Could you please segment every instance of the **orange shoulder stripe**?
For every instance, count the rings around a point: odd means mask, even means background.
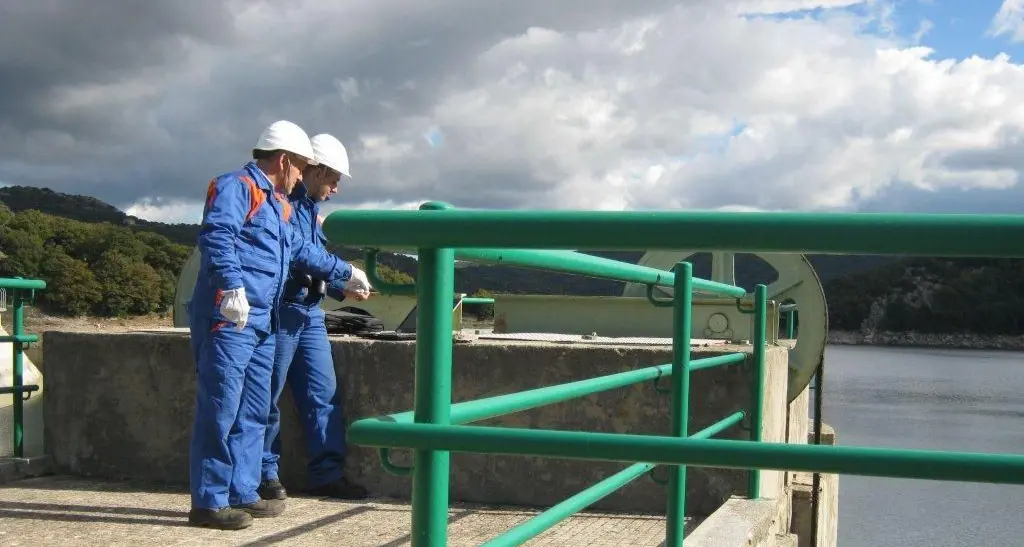
[[[211,207],[217,195],[216,184],[216,178],[209,180],[206,196],[206,206],[207,208]]]
[[[239,178],[248,185],[250,196],[249,210],[245,219],[247,222],[253,218],[265,201],[265,194],[256,184],[250,176],[243,176]]]

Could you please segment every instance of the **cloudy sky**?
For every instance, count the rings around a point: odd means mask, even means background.
[[[184,0],[131,4],[115,0],[5,0],[0,8],[0,184],[32,185],[95,196],[147,219],[197,223],[207,180],[242,164],[262,128],[274,119],[291,119],[312,133],[332,132],[350,148],[353,176],[330,207],[410,207],[426,199],[443,199],[462,207],[632,209],[672,208],[707,209],[1024,212],[1024,64],[1024,0],[363,0],[302,0],[281,4],[258,0]]]

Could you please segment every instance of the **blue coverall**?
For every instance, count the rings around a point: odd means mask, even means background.
[[[322,296],[311,292],[294,272],[287,281],[280,311],[281,327],[277,334],[276,351],[272,381],[272,398],[262,463],[264,480],[278,480],[280,452],[280,413],[278,403],[287,382],[290,386],[303,429],[308,459],[308,489],[334,483],[342,477],[345,457],[345,436],[341,397],[326,329],[323,311],[320,307]],[[294,230],[318,248],[324,249],[326,238],[321,226],[318,202],[309,196],[304,185],[298,184],[289,197],[295,211],[292,221]],[[332,298],[343,300],[344,282],[328,283],[327,292]]]
[[[273,367],[279,304],[290,268],[299,267],[332,283],[343,283],[351,277],[351,265],[304,240],[291,224],[292,208],[288,199],[277,190],[253,161],[240,169],[213,179],[209,185],[198,244],[202,260],[189,310],[192,347],[197,367],[196,410],[190,449],[190,480],[193,508],[215,509],[259,501],[257,490],[261,479],[260,461],[271,398],[271,372]],[[241,331],[220,313],[222,291],[244,286],[250,309],[247,322]]]

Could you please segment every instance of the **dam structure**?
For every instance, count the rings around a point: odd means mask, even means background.
[[[178,279],[173,327],[120,333],[24,332],[24,309],[47,283],[32,279],[0,279],[10,323],[0,334],[0,545],[338,545],[396,547],[555,545],[559,546],[784,547],[837,545],[839,477],[850,475],[1024,485],[1024,455],[847,446],[820,413],[826,387],[828,314],[823,288],[805,253],[1024,258],[1024,216],[463,210],[431,201],[416,211],[339,211],[329,214],[323,227],[331,243],[364,249],[367,274],[379,294],[357,305],[382,320],[384,331],[330,336],[347,422],[346,475],[369,489],[372,498],[359,503],[304,496],[305,456],[301,428],[288,390],[282,399],[282,480],[290,492],[286,513],[234,533],[188,527],[188,448],[194,411],[195,375],[185,314],[199,266],[195,251]],[[623,282],[619,296],[500,295],[480,299],[455,292],[456,266],[465,263],[499,264]],[[382,251],[415,255],[419,267],[413,285],[389,284],[376,273]],[[737,285],[735,269],[740,255],[755,255],[777,274],[748,288]],[[584,254],[591,251],[639,250],[645,253],[636,264]],[[695,276],[693,262],[698,252],[711,254],[710,276]],[[483,326],[473,319],[484,307],[494,319]],[[42,353],[32,360],[24,352],[41,341]],[[337,310],[344,304],[327,298],[324,310]]]

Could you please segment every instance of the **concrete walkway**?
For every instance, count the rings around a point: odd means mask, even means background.
[[[275,519],[257,519],[252,527],[242,531],[226,532],[187,526],[188,494],[181,488],[157,488],[120,482],[97,481],[61,476],[47,476],[13,482],[0,487],[0,545],[7,547],[50,546],[207,546],[214,547],[272,545],[293,546],[319,546],[398,547],[410,545],[410,509],[407,503],[380,499],[360,504],[305,497],[291,498],[285,515]],[[663,542],[665,523],[662,517],[586,513],[575,516],[526,543],[530,546],[595,547],[659,546]],[[532,516],[534,511],[464,505],[451,508],[448,546],[476,546]]]

